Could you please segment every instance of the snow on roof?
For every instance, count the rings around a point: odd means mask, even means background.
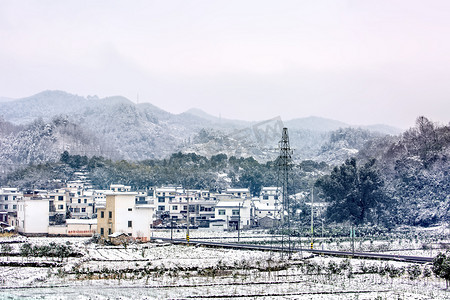
[[[277,187],[263,187],[262,190],[265,191],[271,191],[281,189]]]
[[[66,219],[66,224],[97,224],[97,219]]]
[[[137,204],[135,205],[136,209],[144,208],[142,209],[154,209],[154,205],[150,204]]]
[[[227,190],[226,188],[226,192],[249,192],[248,188],[228,188]]]
[[[227,200],[223,201],[219,201],[216,205],[216,207],[239,207],[243,208],[246,201],[234,201]]]
[[[275,206],[271,205],[267,205],[259,202],[254,202],[254,205],[257,210],[266,211],[274,211],[276,209]],[[279,206],[280,208],[282,207],[280,206]]]
[[[124,235],[129,236],[125,233],[121,232],[115,232],[112,234],[108,235],[108,237],[113,238],[114,238]]]
[[[104,194],[104,195],[108,196],[115,195],[137,195],[137,193],[135,192],[119,192],[109,191]]]

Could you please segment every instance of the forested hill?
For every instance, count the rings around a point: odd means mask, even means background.
[[[72,123],[66,117],[55,117],[49,122],[45,122],[40,118],[27,125],[15,125],[0,118],[0,171],[4,173],[29,164],[36,164],[54,161],[57,161],[64,150],[67,150],[74,154],[85,154],[101,156],[110,154],[111,150],[104,141],[84,130],[77,125]]]
[[[291,174],[291,192],[307,194],[315,181],[319,190],[317,201],[324,200],[331,202],[327,221],[363,223],[367,222],[379,223],[391,226],[396,224],[429,225],[450,220],[450,126],[437,125],[421,116],[414,127],[397,137],[389,137],[381,136],[364,145],[354,158],[346,160],[344,164],[335,167],[309,160],[294,163]],[[137,161],[115,161],[97,156],[92,157],[64,152],[56,161],[39,164],[32,164],[11,173],[2,179],[0,185],[15,186],[23,188],[52,188],[72,179],[76,171],[83,170],[87,172],[95,188],[103,189],[114,183],[130,185],[135,189],[143,189],[153,186],[176,184],[194,188],[203,188],[217,191],[229,187],[248,187],[254,195],[258,194],[262,186],[270,186],[277,185],[277,162],[272,160],[262,163],[252,158],[239,158],[222,154],[217,154],[210,157],[201,156],[194,153],[185,154],[180,152],[172,154],[169,158]],[[36,126],[41,134],[46,133],[50,142],[52,134],[60,134],[63,130],[70,131],[73,125],[67,124],[63,126],[55,120],[56,124],[49,128]],[[333,144],[342,142],[345,131],[336,131],[326,151],[334,148]],[[344,139],[349,147],[357,145],[365,138],[354,134],[355,139]],[[16,131],[21,129],[7,123],[0,128]],[[294,207],[299,207],[302,203],[294,203]]]
[[[121,159],[133,161],[168,158],[174,152],[193,153],[208,157],[221,153],[238,157],[252,157],[261,162],[272,160],[276,157],[276,148],[281,137],[281,127],[288,126],[292,147],[296,149],[293,158],[298,161],[307,160],[325,161],[330,164],[340,163],[357,152],[365,141],[379,136],[379,132],[389,133],[398,132],[393,128],[378,126],[359,129],[345,123],[317,117],[300,118],[284,122],[280,117],[259,122],[249,122],[217,118],[195,109],[179,114],[172,114],[149,103],[136,104],[122,96],[102,98],[94,96],[83,97],[60,91],[46,91],[29,97],[0,103],[0,117],[12,126],[16,126],[16,132],[0,132],[0,139],[10,147],[15,147],[20,142],[18,154],[11,153],[9,149],[0,148],[0,157],[8,157],[4,163],[37,163],[47,160],[56,161],[62,150],[68,150],[72,154],[84,153],[88,156],[98,155],[115,160]],[[63,119],[77,128],[79,139],[95,140],[96,147],[83,141],[77,142],[74,148],[69,137],[59,134],[52,134],[50,145],[48,141],[51,136],[37,132],[43,127],[54,127],[54,119]],[[357,143],[350,141],[356,137],[363,138]],[[340,130],[339,136],[332,133]],[[39,135],[44,139],[39,142]],[[17,130],[23,130],[20,135]]]
[[[426,225],[441,220],[450,221],[450,125],[437,125],[424,117],[418,117],[415,126],[396,138],[390,137],[384,137],[368,143],[359,153],[358,157],[362,160],[373,157],[377,159],[377,165],[386,185],[386,189],[396,209],[392,217],[409,224],[419,224]]]
[[[423,117],[419,117],[415,126],[398,137],[381,137],[366,144],[359,152],[356,159],[348,159],[343,165],[334,167],[331,174],[323,176],[316,182],[316,186],[320,189],[322,197],[330,203],[327,212],[328,220],[340,222],[347,221],[358,223],[371,222],[389,224],[428,225],[450,221],[450,125],[437,125]]]

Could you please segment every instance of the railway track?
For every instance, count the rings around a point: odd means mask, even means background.
[[[179,244],[210,247],[225,248],[233,249],[252,250],[272,251],[281,252],[283,251],[288,252],[306,252],[314,254],[332,256],[348,257],[368,259],[390,260],[417,263],[431,263],[434,259],[431,257],[411,256],[388,254],[365,252],[334,251],[332,250],[322,250],[299,248],[294,248],[288,249],[276,246],[260,245],[253,245],[238,243],[216,242],[200,240],[190,240],[189,242],[184,239],[176,239],[152,237],[151,240],[154,241],[159,240],[175,244]]]

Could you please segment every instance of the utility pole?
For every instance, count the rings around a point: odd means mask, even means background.
[[[321,238],[323,239],[324,228],[323,221],[323,217],[321,220],[321,226],[322,224],[321,229]]]
[[[238,242],[240,242],[240,226],[241,218],[240,211],[241,205],[239,202],[238,205],[239,210],[238,217],[238,226],[237,224],[238,228]]]
[[[187,224],[186,239],[189,244],[189,235],[190,219],[190,214],[189,197],[189,191],[187,188],[186,192],[187,198]]]
[[[171,227],[171,240],[173,240],[173,221],[171,217],[170,221]]]
[[[321,223],[322,226],[321,231],[321,236],[322,240],[321,242],[322,246],[322,250],[324,250],[324,242],[323,238],[324,228],[323,222],[323,218],[322,216]]]
[[[353,227],[353,223],[352,226],[350,230],[351,241],[352,245],[352,253],[354,256],[354,243],[355,231]]]
[[[314,222],[314,212],[313,208],[314,202],[314,190],[312,186],[311,191],[311,244],[310,246],[312,250],[313,248],[314,230],[314,226],[313,228]]]

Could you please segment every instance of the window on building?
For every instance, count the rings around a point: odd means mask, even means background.
[[[82,212],[86,212],[86,208],[82,208],[81,211]]]
[[[58,200],[60,201],[64,200],[64,197],[62,196],[58,196]]]
[[[81,212],[80,211],[80,208],[75,208],[74,212],[77,213]]]
[[[132,211],[132,208],[128,208],[128,211]]]
[[[278,200],[279,197],[278,196],[274,196],[274,199],[277,200]]]
[[[58,209],[60,209],[60,210],[64,208],[64,206],[62,205],[58,205]]]
[[[187,210],[187,206],[185,206],[187,205],[183,206],[183,210]]]
[[[112,211],[109,211],[108,213],[108,217],[111,218],[112,218]]]
[[[128,221],[128,228],[131,228],[132,226],[132,221]]]
[[[158,206],[158,210],[160,211],[164,211],[165,210],[165,206]]]
[[[263,200],[268,200],[269,198],[269,196],[268,195],[264,195],[263,198]]]
[[[5,210],[9,209],[8,208],[8,205],[4,205]]]
[[[177,205],[173,205],[172,208],[172,210],[178,210],[178,206]]]
[[[17,209],[17,205],[13,205],[13,209],[16,210]]]
[[[165,198],[163,197],[158,197],[158,202],[160,203],[164,203],[165,202]]]
[[[225,215],[225,209],[219,209],[218,212],[219,215]]]
[[[103,235],[104,235],[104,228],[100,228],[100,234]]]
[[[108,228],[108,234],[111,235],[112,233],[112,229],[110,228]]]
[[[81,199],[78,199],[78,203],[81,203]]]
[[[104,218],[104,211],[101,211],[100,213],[100,217],[103,218]]]
[[[234,216],[239,215],[239,209],[233,209],[232,212],[233,217]]]
[[[87,203],[87,199],[84,199],[84,203]]]

